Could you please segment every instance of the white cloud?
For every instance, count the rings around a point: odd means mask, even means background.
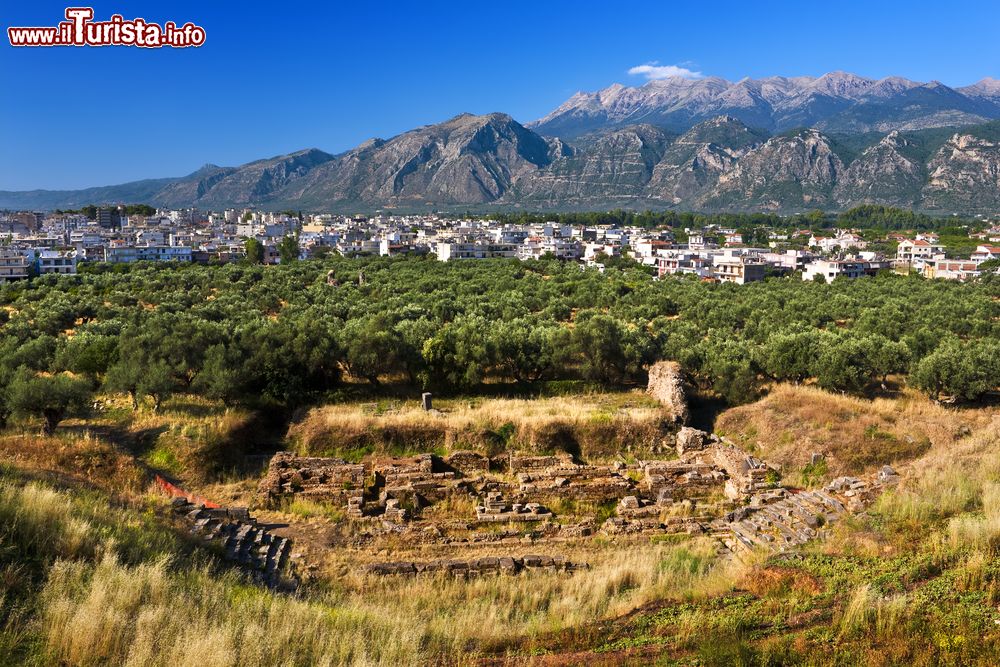
[[[700,72],[696,71],[677,65],[660,65],[656,60],[645,64],[633,67],[628,70],[628,74],[633,75],[643,75],[647,80],[663,79],[673,77],[679,77],[687,79],[701,79],[704,75]]]

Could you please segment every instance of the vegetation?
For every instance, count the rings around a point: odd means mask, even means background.
[[[677,359],[698,382],[734,403],[752,400],[766,382],[815,380],[829,390],[863,393],[911,371],[914,384],[933,396],[974,400],[996,387],[1000,364],[996,341],[1000,335],[1000,284],[992,275],[972,285],[891,275],[869,280],[814,285],[791,277],[743,286],[710,284],[680,279],[653,280],[643,269],[627,265],[600,273],[553,261],[441,263],[428,259],[329,259],[267,267],[244,264],[217,267],[140,265],[126,269],[97,265],[76,276],[49,276],[0,288],[0,415],[44,416],[48,430],[85,405],[85,388],[129,393],[135,408],[147,401],[155,408],[173,393],[199,394],[232,405],[295,407],[338,395],[348,377],[378,389],[387,383],[442,392],[476,392],[503,385],[518,393],[536,391],[540,381],[586,380],[613,387],[643,382],[647,365],[661,358]],[[36,390],[44,383],[60,388],[58,404],[42,406]],[[330,271],[340,286],[327,284]]]
[[[150,216],[156,214],[156,208],[146,204],[127,204],[119,207],[121,211],[124,215],[133,215]],[[56,209],[55,214],[82,214],[91,220],[95,220],[97,216],[98,206],[92,204],[83,207],[77,210],[64,210]]]
[[[760,232],[766,228],[787,231],[805,229],[817,231],[830,230],[839,227],[863,230],[900,231],[952,230],[954,236],[966,236],[965,231],[983,226],[981,222],[948,216],[934,216],[884,205],[864,204],[839,213],[830,213],[819,210],[787,216],[771,213],[700,213],[685,211],[634,211],[621,209],[602,212],[540,213],[488,213],[489,218],[512,224],[532,224],[550,222],[566,225],[586,225],[636,226],[649,229],[663,227],[679,230],[704,228],[712,225],[735,229],[754,242],[766,245],[768,238]]]
[[[714,548],[707,541],[681,545],[647,545],[623,550],[608,548],[598,555],[592,570],[572,576],[498,577],[467,583],[443,577],[396,581],[360,579],[342,588],[297,599],[247,585],[235,571],[219,570],[201,550],[186,544],[150,513],[112,507],[98,494],[71,493],[41,482],[27,482],[8,470],[0,479],[0,566],[20,568],[20,575],[0,578],[0,610],[7,629],[0,634],[0,655],[38,664],[195,664],[203,665],[426,664],[446,655],[459,656],[468,646],[501,648],[513,635],[535,635],[581,624],[589,619],[618,614],[666,594],[703,597],[728,587],[726,569],[713,567]],[[429,603],[441,613],[427,613]]]
[[[992,664],[1000,648],[995,609],[1000,601],[1000,421],[995,408],[956,409],[942,400],[982,401],[1000,379],[1000,285],[993,276],[967,285],[898,275],[820,285],[791,277],[736,287],[681,279],[655,280],[642,268],[623,263],[601,273],[554,261],[441,263],[426,259],[330,259],[261,265],[88,267],[78,276],[50,276],[0,287],[0,417],[7,423],[0,444],[0,664],[417,664],[526,659],[553,652],[555,662],[750,664]],[[637,456],[625,440],[654,440],[662,418],[650,398],[635,390],[651,361],[676,358],[703,388],[736,405],[717,418],[717,431],[781,466],[788,480],[810,487],[891,462],[904,481],[861,518],[835,524],[833,537],[792,555],[723,560],[709,537],[672,536],[660,540],[594,538],[566,555],[594,566],[585,572],[457,581],[449,578],[374,579],[358,572],[355,549],[330,549],[321,579],[294,598],[252,586],[170,523],[162,500],[146,495],[147,467],[211,485],[211,498],[243,498],[257,478],[234,473],[263,435],[262,407],[300,415],[283,446],[355,458],[370,452],[404,453],[449,448],[556,450],[596,457]],[[282,516],[317,524],[342,519],[342,509],[300,500],[285,505]],[[436,414],[417,409],[413,397],[421,387],[435,390]]]

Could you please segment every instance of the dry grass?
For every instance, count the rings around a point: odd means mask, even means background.
[[[360,574],[357,569],[334,591],[308,600],[277,596],[204,568],[174,568],[168,559],[158,558],[127,566],[118,561],[113,546],[98,553],[97,561],[60,560],[50,569],[39,603],[38,629],[47,660],[64,664],[179,665],[244,665],[425,664],[442,660],[461,664],[473,661],[480,651],[499,650],[513,641],[582,625],[601,618],[623,614],[644,603],[662,599],[696,600],[728,591],[739,575],[735,562],[719,563],[711,540],[670,545],[654,544],[607,545],[596,557],[592,569],[572,574],[528,573],[513,577],[485,577],[467,582],[446,577],[382,578]],[[61,516],[72,515],[71,503],[54,492],[35,489],[19,498],[26,503],[40,493],[46,497],[40,505]],[[77,530],[64,523],[51,524],[50,532],[66,536]],[[60,556],[72,558],[74,551],[61,548]]]
[[[966,512],[977,514],[958,518],[949,528],[952,541],[978,534],[985,536],[1000,527],[1000,492],[995,480],[1000,479],[1000,416],[993,414],[989,423],[956,442],[934,447],[929,453],[901,468],[904,482],[897,491],[881,496],[877,509],[894,520],[917,524],[950,519]]]
[[[394,453],[440,450],[474,449],[487,453],[513,449],[538,452],[566,451],[589,459],[649,451],[662,445],[665,434],[661,407],[643,392],[529,399],[509,399],[437,400],[433,411],[423,411],[416,401],[331,405],[315,409],[290,428],[288,435],[303,453],[321,453],[354,456],[371,452]]]
[[[773,462],[781,463],[785,472],[803,470],[813,452],[825,454],[830,475],[855,474],[869,471],[883,464],[915,459],[927,452],[950,447],[971,432],[981,429],[998,413],[995,409],[959,410],[938,405],[915,392],[907,391],[898,398],[869,400],[830,393],[808,386],[778,385],[761,401],[726,411],[717,419],[716,430]]]
[[[837,628],[841,637],[865,635],[880,639],[892,638],[899,632],[907,619],[908,611],[908,602],[906,594],[887,596],[880,596],[875,593],[870,585],[866,583],[857,587],[853,592],[837,623]]]
[[[141,493],[145,486],[145,474],[132,457],[122,452],[104,437],[84,429],[68,430],[64,429],[49,437],[30,431],[0,433],[0,459],[25,469],[65,475],[90,484],[95,484],[121,494],[130,495]]]
[[[347,576],[330,590],[302,599],[278,595],[243,583],[234,572],[222,573],[179,554],[170,532],[128,509],[109,507],[102,498],[61,491],[39,484],[0,480],[0,543],[12,540],[44,563],[44,586],[32,606],[35,616],[29,627],[45,664],[94,665],[249,665],[424,664],[444,660],[456,663],[472,662],[482,651],[501,650],[510,643],[620,615],[655,599],[699,600],[730,590],[744,566],[717,558],[714,542],[706,538],[674,544],[640,542],[600,543],[568,555],[592,562],[592,569],[571,574],[540,572],[478,578],[467,582],[446,577],[383,578],[363,574],[349,551],[341,556],[352,563]]]
[[[680,647],[700,644],[719,607],[700,603],[738,588],[750,591],[776,619],[810,607],[815,597],[835,596],[830,638],[835,642],[892,646],[890,662],[904,656],[911,624],[919,618],[920,590],[898,589],[888,593],[873,582],[855,577],[836,591],[824,579],[798,569],[718,560],[711,539],[651,543],[643,540],[593,540],[548,547],[477,545],[461,557],[558,551],[572,560],[589,561],[593,569],[572,574],[538,573],[464,581],[443,577],[388,578],[364,575],[358,565],[363,561],[438,558],[443,545],[383,544],[377,553],[345,547],[329,550],[326,572],[337,572],[325,591],[303,599],[277,596],[186,561],[147,557],[124,564],[104,532],[89,529],[96,515],[79,512],[78,501],[34,484],[19,490],[0,485],[0,512],[25,536],[61,559],[51,570],[38,603],[37,630],[46,663],[161,665],[380,664],[470,663],[516,644],[521,651],[543,646],[549,633],[593,627],[594,621],[623,615],[651,601],[672,600],[696,603],[682,608],[670,633]],[[998,598],[992,568],[1000,532],[1000,419],[992,409],[973,412],[946,409],[913,396],[871,402],[831,395],[810,388],[779,388],[763,402],[725,413],[730,435],[756,430],[753,443],[765,457],[791,462],[803,461],[819,442],[828,442],[831,470],[843,469],[850,448],[873,447],[864,438],[867,431],[885,431],[898,441],[904,433],[920,432],[929,443],[897,466],[903,478],[898,489],[882,496],[870,514],[900,535],[908,551],[939,550],[954,567],[955,589]],[[479,428],[485,419],[511,419],[513,441],[523,429],[563,416],[511,402],[485,401],[477,405],[445,404],[439,416],[405,406],[367,413],[358,406],[322,408],[302,422],[328,435],[331,429],[372,427],[381,419],[439,420],[438,428]],[[861,520],[837,525],[831,542],[859,554],[880,555],[888,538]],[[814,441],[805,445],[783,442],[782,434],[793,428],[798,436],[815,430]],[[445,514],[466,512],[464,504],[442,507]],[[575,414],[580,424],[593,420],[594,411]],[[320,507],[301,507],[303,514],[320,512]]]

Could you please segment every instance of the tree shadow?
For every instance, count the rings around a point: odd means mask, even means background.
[[[719,415],[731,406],[721,397],[699,391],[689,394],[689,425],[709,433],[714,431],[716,421]]]
[[[106,425],[80,424],[82,425],[68,425],[60,428],[63,432],[75,433],[81,436],[87,433],[95,435],[110,442],[117,448],[138,458],[152,450],[157,440],[161,434],[169,429],[165,426],[159,426],[133,431],[120,426]]]

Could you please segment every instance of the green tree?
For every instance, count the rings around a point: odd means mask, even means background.
[[[297,237],[293,236],[285,236],[278,244],[278,251],[281,263],[287,264],[298,260],[300,251]]]
[[[825,339],[815,365],[814,374],[820,386],[829,390],[858,392],[865,388],[871,380],[875,372],[872,357],[872,346],[870,342],[861,337],[850,335],[830,336]]]
[[[505,373],[518,382],[527,383],[539,381],[555,367],[560,366],[564,363],[564,358],[570,348],[570,336],[568,330],[561,326],[549,324],[539,324],[526,318],[520,318],[501,322],[492,331],[492,344],[496,352],[496,360]]]
[[[221,400],[227,405],[233,405],[244,396],[248,379],[248,374],[243,356],[235,347],[217,343],[207,349],[202,369],[193,382],[192,388],[208,398]]]
[[[913,370],[911,377],[913,384],[926,393],[934,400],[939,400],[943,394],[957,399],[976,400],[989,391],[996,389],[1000,382],[1000,343],[993,341],[977,341],[963,342],[953,338],[941,344],[938,348],[918,362]]]
[[[100,375],[104,375],[117,356],[118,340],[115,336],[85,332],[72,337],[62,339],[55,358],[55,366],[79,374],[84,374],[95,380]]]
[[[60,422],[68,416],[80,413],[85,410],[92,395],[89,385],[86,381],[74,378],[67,374],[41,375],[22,367],[15,374],[8,388],[9,404],[13,413],[25,416],[41,416],[44,420],[44,432],[49,435],[53,433]]]
[[[261,242],[254,238],[247,238],[244,244],[246,261],[251,264],[262,264],[264,260],[264,247]]]
[[[870,341],[871,349],[869,350],[871,370],[879,379],[884,390],[887,381],[888,375],[905,372],[911,360],[910,350],[904,342],[893,341],[880,336],[871,336]]]
[[[713,390],[732,405],[749,402],[756,399],[759,371],[753,359],[754,355],[749,347],[733,340],[725,339],[709,339],[700,345],[703,362],[698,373],[711,381]]]
[[[368,380],[373,385],[379,385],[380,377],[398,372],[402,366],[401,360],[402,344],[396,332],[374,318],[366,318],[347,322],[341,331],[340,346],[344,350],[345,362],[351,375]]]
[[[441,328],[434,336],[425,341],[422,351],[426,369],[425,384],[451,389],[472,389],[481,383],[493,362],[493,350],[490,344],[489,324],[484,317],[469,317],[457,319]]]
[[[588,318],[577,325],[573,331],[573,343],[584,360],[584,369],[588,378],[609,384],[622,382],[638,375],[643,366],[651,362],[655,353],[655,348],[651,337],[644,331],[624,325],[615,318],[602,314],[598,314]]]
[[[766,373],[776,380],[791,380],[797,384],[811,376],[813,368],[821,343],[822,332],[813,330],[799,332],[771,334],[762,350],[763,366]]]
[[[163,359],[155,357],[155,350],[150,349],[148,340],[138,337],[125,340],[121,348],[119,358],[116,363],[109,368],[105,378],[105,387],[111,390],[129,393],[133,410],[138,409],[140,399],[146,396],[152,397],[154,411],[158,410],[164,400],[176,390],[178,383],[174,368]]]

